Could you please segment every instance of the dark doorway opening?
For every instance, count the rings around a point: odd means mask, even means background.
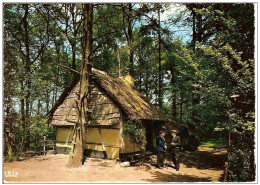
[[[147,141],[146,146],[146,151],[148,151],[153,152],[154,150],[154,144],[153,142],[154,138],[153,140],[154,131],[153,133],[154,127],[154,123],[150,124],[148,124],[145,126],[146,132],[146,143]]]

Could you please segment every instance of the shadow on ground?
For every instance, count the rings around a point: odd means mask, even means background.
[[[197,151],[193,152],[186,152],[183,156],[181,162],[183,164],[187,166],[188,167],[192,168],[194,167],[198,169],[208,169],[219,170],[223,170],[224,165],[226,160],[227,160],[227,153],[225,152],[218,152],[200,151]]]
[[[209,182],[211,181],[210,178],[206,178],[193,176],[189,175],[176,174],[172,173],[171,174],[167,174],[160,172],[156,171],[158,172],[154,172],[153,175],[154,178],[152,179],[142,179],[148,182]]]

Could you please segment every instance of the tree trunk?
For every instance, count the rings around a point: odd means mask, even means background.
[[[192,38],[192,47],[194,52],[195,52],[196,42],[196,26],[195,22],[196,18],[196,15],[194,10],[192,10],[192,20],[193,22],[192,27],[193,31]]]
[[[73,42],[72,49],[72,69],[76,70],[76,47]],[[76,75],[74,72],[73,75]]]
[[[174,75],[175,75],[174,71],[174,67],[173,67],[170,69],[171,73],[171,83],[173,88],[172,93],[172,115],[174,120],[176,120],[176,97],[175,86],[174,88],[175,84],[175,80]]]
[[[198,118],[197,120],[198,113],[196,106],[198,105],[200,101],[200,97],[198,93],[196,92],[200,89],[197,89],[195,86],[194,89],[195,92],[192,93],[192,119],[193,123],[196,123],[194,124],[198,123]]]
[[[52,107],[57,100],[57,93],[58,89],[59,75],[60,70],[59,66],[56,67],[57,69],[55,80],[55,84],[53,85],[55,85],[54,90],[53,103]],[[57,63],[61,62],[60,61],[60,46],[56,43],[55,42],[55,46],[57,57]]]
[[[149,76],[147,71],[146,69],[146,73],[145,86],[145,95],[148,100],[149,92],[149,88],[148,90],[149,86],[148,88],[149,84]]]
[[[7,96],[6,99],[7,100],[3,103],[6,103],[7,108],[6,109],[6,116],[4,116],[4,134],[7,147],[8,159],[12,159],[13,156],[12,145],[10,134],[12,133],[13,121],[11,117],[10,112],[11,107],[10,106],[11,100],[10,96]]]
[[[158,65],[159,63],[158,71],[159,75],[158,80],[159,89],[158,90],[158,99],[159,107],[162,108],[162,76],[161,71],[162,73],[161,66],[161,39],[160,24],[160,9],[158,9]]]
[[[119,52],[119,50],[117,50],[118,66],[118,68],[119,78],[121,75],[121,62]]]
[[[139,80],[138,84],[139,88],[139,91],[142,92],[142,72],[141,61],[140,59],[139,66]]]
[[[93,4],[84,4],[84,13],[85,17],[84,24],[84,35],[85,43],[83,49],[83,59],[81,67],[80,82],[79,97],[77,103],[77,121],[75,124],[74,129],[73,140],[72,142],[73,146],[69,158],[67,167],[78,167],[82,166],[85,146],[85,142],[86,128],[88,120],[88,100],[89,92],[90,77],[92,61],[92,37],[93,15]]]
[[[134,54],[132,46],[133,40],[132,25],[132,19],[131,21],[132,15],[132,5],[130,2],[128,5],[129,14],[128,12],[127,22],[128,28],[129,44],[129,65],[130,63],[129,71],[129,75],[133,77],[134,77],[134,67],[133,62],[134,64],[133,58],[134,60]]]
[[[46,110],[47,114],[49,111],[49,107],[50,101],[49,92],[50,91],[46,90]]]
[[[202,42],[202,33],[203,35],[202,31],[203,33],[202,28],[202,15],[198,13],[197,16],[197,21],[198,21],[197,25],[197,29],[198,33],[197,34],[197,38],[198,42]],[[200,7],[201,9],[203,8],[201,7]]]
[[[39,116],[40,115],[41,103],[40,98],[38,96],[37,109],[37,115]]]
[[[124,32],[127,42],[129,49],[129,69],[128,74],[133,77],[134,77],[134,60],[133,62],[134,56],[134,52],[132,46],[133,41],[132,24],[132,4],[130,3],[128,3],[128,11],[127,13],[124,4],[122,4],[122,20]],[[126,19],[126,23],[125,25],[125,21]]]
[[[24,135],[25,135],[26,129],[25,111],[25,107],[24,94],[24,87],[23,80],[24,79],[20,80],[21,90],[21,94],[22,92],[20,101],[21,105],[20,110],[21,115],[22,125]],[[24,153],[26,153],[26,146],[25,137],[23,137],[22,140],[22,144]]]
[[[5,133],[7,132],[4,133],[7,146],[8,159],[12,159],[13,157],[13,153],[12,148],[11,139],[9,135],[11,133]]]
[[[183,121],[183,102],[182,99],[183,101],[182,95],[181,93],[180,96],[180,122],[182,125]]]
[[[23,7],[25,11],[24,16],[22,20],[24,29],[24,37],[26,61],[25,62],[25,71],[27,76],[26,77],[25,83],[26,87],[25,102],[25,119],[24,132],[25,130],[24,136],[25,140],[24,145],[24,150],[26,153],[26,151],[29,146],[29,135],[28,130],[30,115],[30,104],[31,86],[31,78],[30,80],[31,69],[30,64],[31,66],[30,59],[30,49],[28,25],[27,18],[29,14],[29,9],[28,4],[24,4]]]

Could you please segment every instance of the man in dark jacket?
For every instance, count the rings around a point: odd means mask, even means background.
[[[164,164],[164,159],[166,147],[165,138],[164,139],[165,133],[164,131],[160,131],[159,134],[159,136],[157,136],[156,143],[157,158],[157,162],[158,168],[163,168]]]
[[[172,138],[172,142],[170,144],[170,149],[172,160],[176,170],[179,171],[179,166],[181,155],[180,157],[181,153],[181,141],[180,137],[176,135],[177,133],[176,129],[171,131]]]

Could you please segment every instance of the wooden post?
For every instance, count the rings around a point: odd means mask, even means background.
[[[119,50],[117,50],[118,63],[119,71],[119,78],[121,75],[121,64],[120,59]]]
[[[228,162],[225,162],[224,169],[224,175],[223,182],[226,182],[227,180],[228,164]]]
[[[69,139],[71,131],[73,127],[74,126],[71,126],[67,137],[66,140],[66,148],[68,145]]]
[[[101,132],[101,128],[99,128],[99,132],[102,145],[103,152],[104,150],[105,152],[105,146],[103,140],[103,138]]]
[[[53,140],[53,150],[55,151],[56,142],[57,141]]]
[[[46,136],[44,136],[43,146],[44,154],[45,156],[46,154]]]
[[[34,149],[37,156],[37,143],[35,135],[34,137]]]
[[[123,121],[121,117],[120,119],[120,128],[119,133],[120,131],[119,136],[120,150],[121,153],[123,146],[123,141],[122,137],[123,133],[123,122],[122,124]]]

